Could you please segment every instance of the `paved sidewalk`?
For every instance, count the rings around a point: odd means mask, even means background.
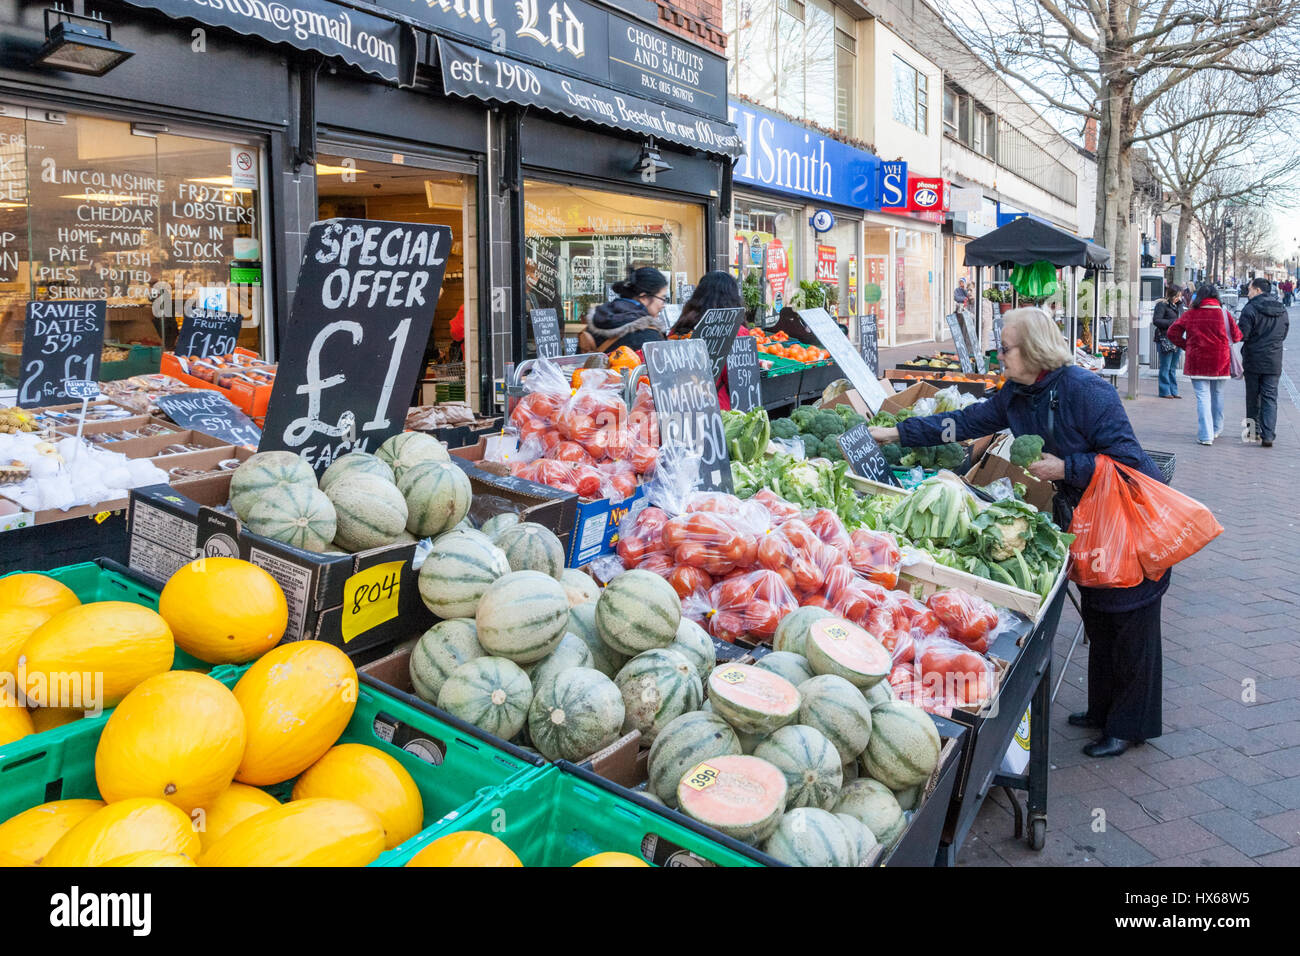
[[[1157,399],[1155,377],[1142,378],[1139,399],[1124,402],[1142,445],[1177,454],[1174,487],[1212,507],[1226,533],[1176,569],[1163,605],[1164,735],[1119,757],[1093,761],[1080,751],[1095,733],[1067,725],[1066,715],[1086,708],[1087,645],[1076,647],[1052,711],[1047,842],[1038,854],[1013,837],[1013,817],[1004,793],[992,792],[958,857],[961,865],[1300,866],[1300,568],[1300,411],[1285,380],[1280,390],[1277,445],[1270,449],[1243,445],[1238,436],[1244,413],[1244,383],[1228,383],[1224,434],[1211,448],[1196,444],[1196,405],[1189,380],[1180,380],[1181,401]],[[1052,680],[1056,681],[1080,619],[1067,601],[1056,638]],[[930,350],[930,345],[882,352],[882,368]],[[1300,344],[1287,351],[1285,366],[1291,380],[1300,385]],[[1300,319],[1300,308],[1291,309],[1292,329]]]

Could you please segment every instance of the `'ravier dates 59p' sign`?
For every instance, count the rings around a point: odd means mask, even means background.
[[[352,219],[334,219],[312,225],[287,330],[287,341],[294,343],[279,364],[259,451],[286,450],[300,454],[320,473],[339,456],[352,451],[374,452],[384,440],[402,430],[430,330],[451,243],[450,227]]]

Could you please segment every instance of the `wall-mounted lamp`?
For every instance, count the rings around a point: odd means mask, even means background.
[[[44,10],[46,41],[34,58],[34,63],[54,69],[96,76],[102,76],[132,56],[134,52],[111,40],[111,23],[106,20],[78,15],[58,8]],[[55,22],[51,23],[51,13],[56,17]]]
[[[664,172],[671,171],[673,167],[663,159],[654,142],[653,137],[644,142],[634,171],[654,175]]]

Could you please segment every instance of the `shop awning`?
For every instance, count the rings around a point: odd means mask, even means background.
[[[460,97],[530,106],[583,121],[631,132],[726,157],[738,157],[745,151],[736,126],[674,109],[536,66],[438,38],[439,63],[444,91]]]
[[[260,0],[123,0],[128,4],[178,19],[190,19],[206,25],[229,29],[237,33],[338,58],[360,69],[390,82],[409,85],[414,81],[415,59],[415,31],[408,25],[325,0],[281,0],[271,3]]]
[[[1006,263],[1025,265],[1045,260],[1057,267],[1077,266],[1103,268],[1108,266],[1112,255],[1108,250],[1090,240],[1082,238],[1050,225],[1023,216],[966,244],[964,250],[964,265],[969,266],[998,266]]]

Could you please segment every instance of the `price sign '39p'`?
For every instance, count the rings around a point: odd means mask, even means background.
[[[259,451],[286,450],[301,454],[319,474],[337,458],[351,451],[375,452],[383,441],[402,430],[430,332],[451,241],[450,227],[352,219],[336,219],[314,224],[310,230]]]

